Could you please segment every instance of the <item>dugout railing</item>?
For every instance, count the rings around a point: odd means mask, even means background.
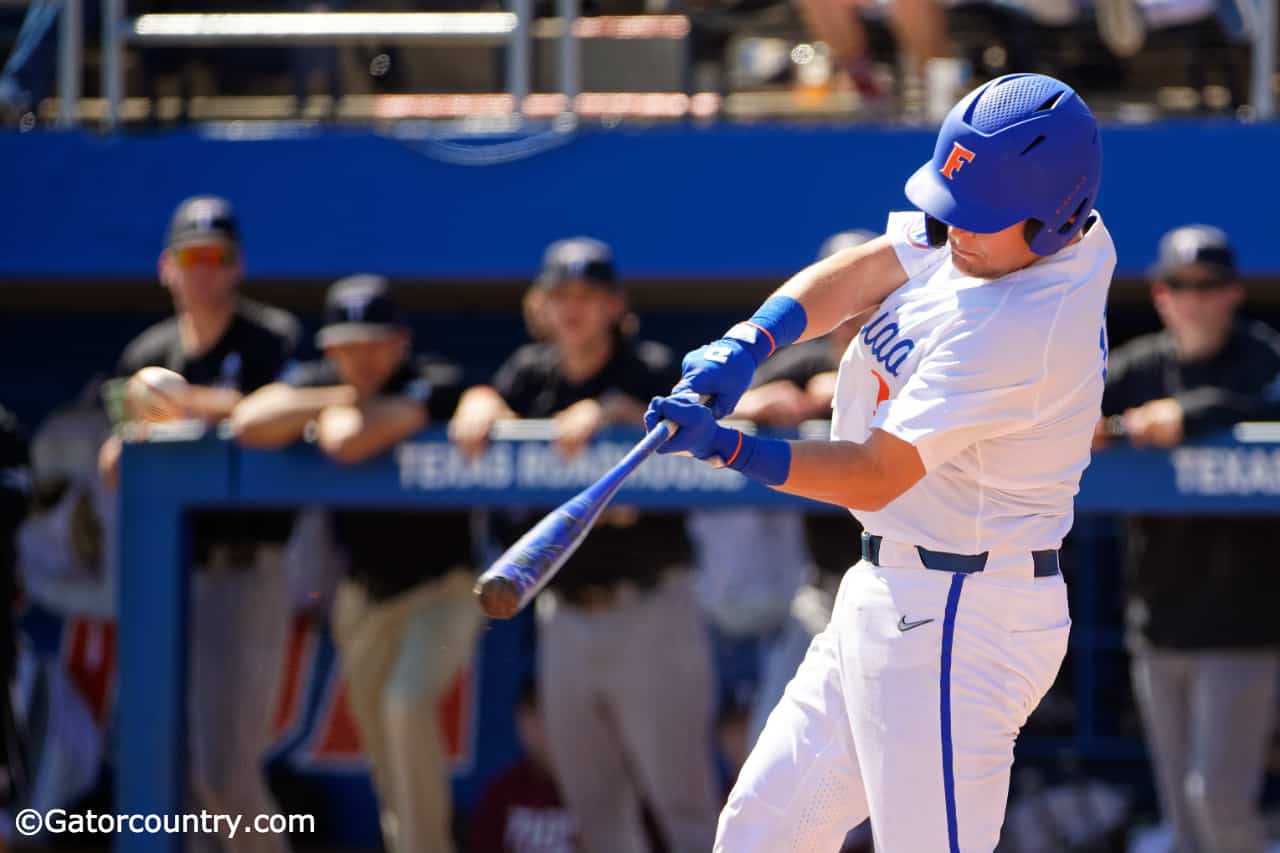
[[[609,432],[568,462],[548,443],[545,423],[505,424],[483,457],[469,462],[434,428],[365,464],[344,468],[304,443],[278,452],[248,450],[216,435],[176,427],[142,442],[127,442],[123,453],[119,537],[119,655],[116,812],[120,814],[180,814],[183,810],[185,736],[184,693],[186,670],[187,586],[186,514],[195,508],[317,505],[399,507],[553,507],[589,484],[621,457],[639,435],[629,431]],[[1232,431],[1168,451],[1117,447],[1098,454],[1084,476],[1077,502],[1077,547],[1090,548],[1090,516],[1133,512],[1280,514],[1280,424],[1241,424]],[[631,478],[615,500],[646,509],[739,506],[820,508],[815,504],[769,490],[727,470],[716,470],[684,457],[652,457]],[[1118,646],[1114,630],[1107,636],[1091,611],[1095,597],[1087,587],[1073,596],[1086,610],[1074,612],[1072,679],[1077,707],[1074,732],[1042,748],[1068,750],[1083,757],[1136,753],[1135,743],[1120,744],[1097,731],[1096,652]],[[114,841],[119,853],[169,853],[183,849],[180,836],[123,834]],[[825,435],[826,424],[811,424],[803,435]],[[1097,581],[1085,571],[1070,581],[1086,586]]]

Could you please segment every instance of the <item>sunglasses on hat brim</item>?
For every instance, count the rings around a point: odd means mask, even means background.
[[[1167,275],[1164,280],[1169,289],[1178,292],[1211,292],[1221,290],[1235,284],[1235,279],[1228,276],[1205,278],[1198,277],[1194,278]]]
[[[202,243],[177,246],[170,249],[175,262],[181,267],[185,268],[202,267],[226,267],[234,265],[238,258],[238,252],[234,244],[224,243]]]

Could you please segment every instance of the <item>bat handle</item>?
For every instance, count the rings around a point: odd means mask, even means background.
[[[674,436],[679,431],[680,425],[669,419],[664,419],[655,427],[655,431],[660,430],[664,431],[665,435],[664,442]],[[713,395],[705,394],[701,394],[697,396],[697,402],[703,405],[707,405],[713,399]]]

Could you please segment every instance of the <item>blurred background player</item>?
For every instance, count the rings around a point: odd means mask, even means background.
[[[1280,667],[1280,623],[1273,612],[1280,595],[1280,575],[1275,571],[1274,522],[1268,519],[1147,515],[1131,518],[1128,538],[1128,630],[1134,691],[1146,730],[1163,817],[1175,834],[1174,853],[1198,851],[1263,851],[1265,838],[1258,803],[1275,716],[1277,671]],[[1201,224],[1173,229],[1162,238],[1151,276],[1151,297],[1165,330],[1136,339],[1112,352],[1096,445],[1106,444],[1106,423],[1136,446],[1174,447],[1189,437],[1241,421],[1280,416],[1280,335],[1266,325],[1237,317],[1245,292],[1237,277],[1234,252],[1223,231]]]
[[[0,806],[6,806],[22,793],[26,780],[26,768],[12,700],[17,651],[16,630],[14,620],[16,597],[16,537],[18,529],[26,515],[31,497],[31,481],[27,444],[16,419],[9,411],[0,406]]]
[[[515,708],[516,729],[523,757],[490,783],[471,817],[470,853],[575,853],[580,850],[573,818],[564,805],[550,764],[545,726],[535,678],[531,676],[523,686]]]
[[[539,628],[538,670],[551,762],[580,831],[583,849],[597,853],[637,853],[646,849],[641,818],[641,799],[649,805],[671,853],[705,853],[713,836],[717,803],[709,743],[713,692],[708,641],[691,590],[688,543],[680,514],[638,513],[629,507],[613,506],[540,599],[537,611]],[[544,292],[538,310],[548,339],[519,348],[498,370],[491,385],[467,390],[451,426],[451,434],[463,449],[474,454],[484,447],[495,421],[506,418],[554,418],[554,444],[568,457],[580,451],[598,430],[610,424],[638,424],[648,393],[667,393],[678,378],[677,366],[666,347],[625,336],[626,303],[608,246],[591,238],[573,238],[552,243],[535,286]],[[519,530],[507,530],[505,538],[512,542]]]
[[[288,589],[280,558],[293,519],[290,511],[255,510],[194,512],[189,525],[193,564],[188,710],[194,795],[201,807],[216,813],[256,815],[276,812],[261,767],[282,664],[289,623]],[[198,196],[183,201],[174,213],[159,264],[159,277],[172,296],[175,315],[143,332],[124,351],[116,372],[124,378],[147,366],[162,366],[183,375],[191,386],[180,402],[188,415],[212,423],[226,419],[244,395],[280,378],[297,344],[300,328],[292,315],[242,298],[237,291],[243,275],[238,223],[228,201],[214,196]],[[288,846],[281,834],[241,834],[227,844],[236,851],[282,851]],[[104,483],[117,482],[121,439],[115,435],[104,443],[99,459]],[[214,844],[212,837],[196,839],[196,843]]]
[[[75,399],[57,408],[39,426],[30,442],[34,496],[32,510],[19,533],[19,567],[24,595],[54,613],[112,621],[115,615],[116,575],[114,561],[115,496],[104,488],[96,465],[98,450],[111,433],[111,423],[101,401],[101,376],[94,376]]]
[[[34,432],[30,444],[32,495],[30,510],[17,535],[19,584],[23,600],[22,623],[27,627],[18,648],[17,706],[26,730],[40,733],[27,744],[28,789],[14,809],[85,808],[106,792],[102,770],[109,736],[106,717],[114,686],[94,677],[114,667],[116,580],[114,545],[115,499],[101,486],[96,463],[98,450],[112,429],[100,396],[101,376],[94,376],[76,398],[52,412]],[[63,625],[64,646],[52,650],[39,641],[41,631],[30,626],[51,619]]]
[[[334,539],[346,554],[350,576],[339,585],[331,619],[352,709],[371,765],[386,846],[397,853],[452,850],[450,780],[445,745],[437,723],[440,700],[471,660],[481,616],[472,599],[472,546],[468,513],[366,509],[336,511],[333,516]],[[285,383],[272,384],[245,398],[231,420],[241,443],[270,449],[296,441],[312,428],[319,449],[337,461],[353,465],[381,453],[430,424],[447,422],[460,394],[461,370],[436,356],[413,356],[406,318],[381,276],[357,275],[335,282],[326,299],[326,322],[316,338],[325,360],[300,365],[290,372]]]

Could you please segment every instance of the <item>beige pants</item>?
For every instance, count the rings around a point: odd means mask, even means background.
[[[270,730],[285,653],[291,615],[280,547],[259,547],[252,566],[221,566],[197,570],[192,579],[190,672],[188,713],[193,793],[198,806],[216,814],[242,815],[246,824],[258,815],[278,813],[263,776],[262,759],[270,740]],[[237,853],[283,853],[289,849],[285,835],[240,833],[233,839],[211,835],[191,839],[191,850],[233,850]]]
[[[437,722],[440,697],[471,658],[482,616],[471,595],[472,573],[460,569],[385,601],[371,602],[361,584],[348,580],[339,584],[332,615],[333,637],[339,650],[351,708],[370,763],[386,847],[394,853],[449,853],[454,849],[450,832],[451,808],[450,780],[443,738]]]

